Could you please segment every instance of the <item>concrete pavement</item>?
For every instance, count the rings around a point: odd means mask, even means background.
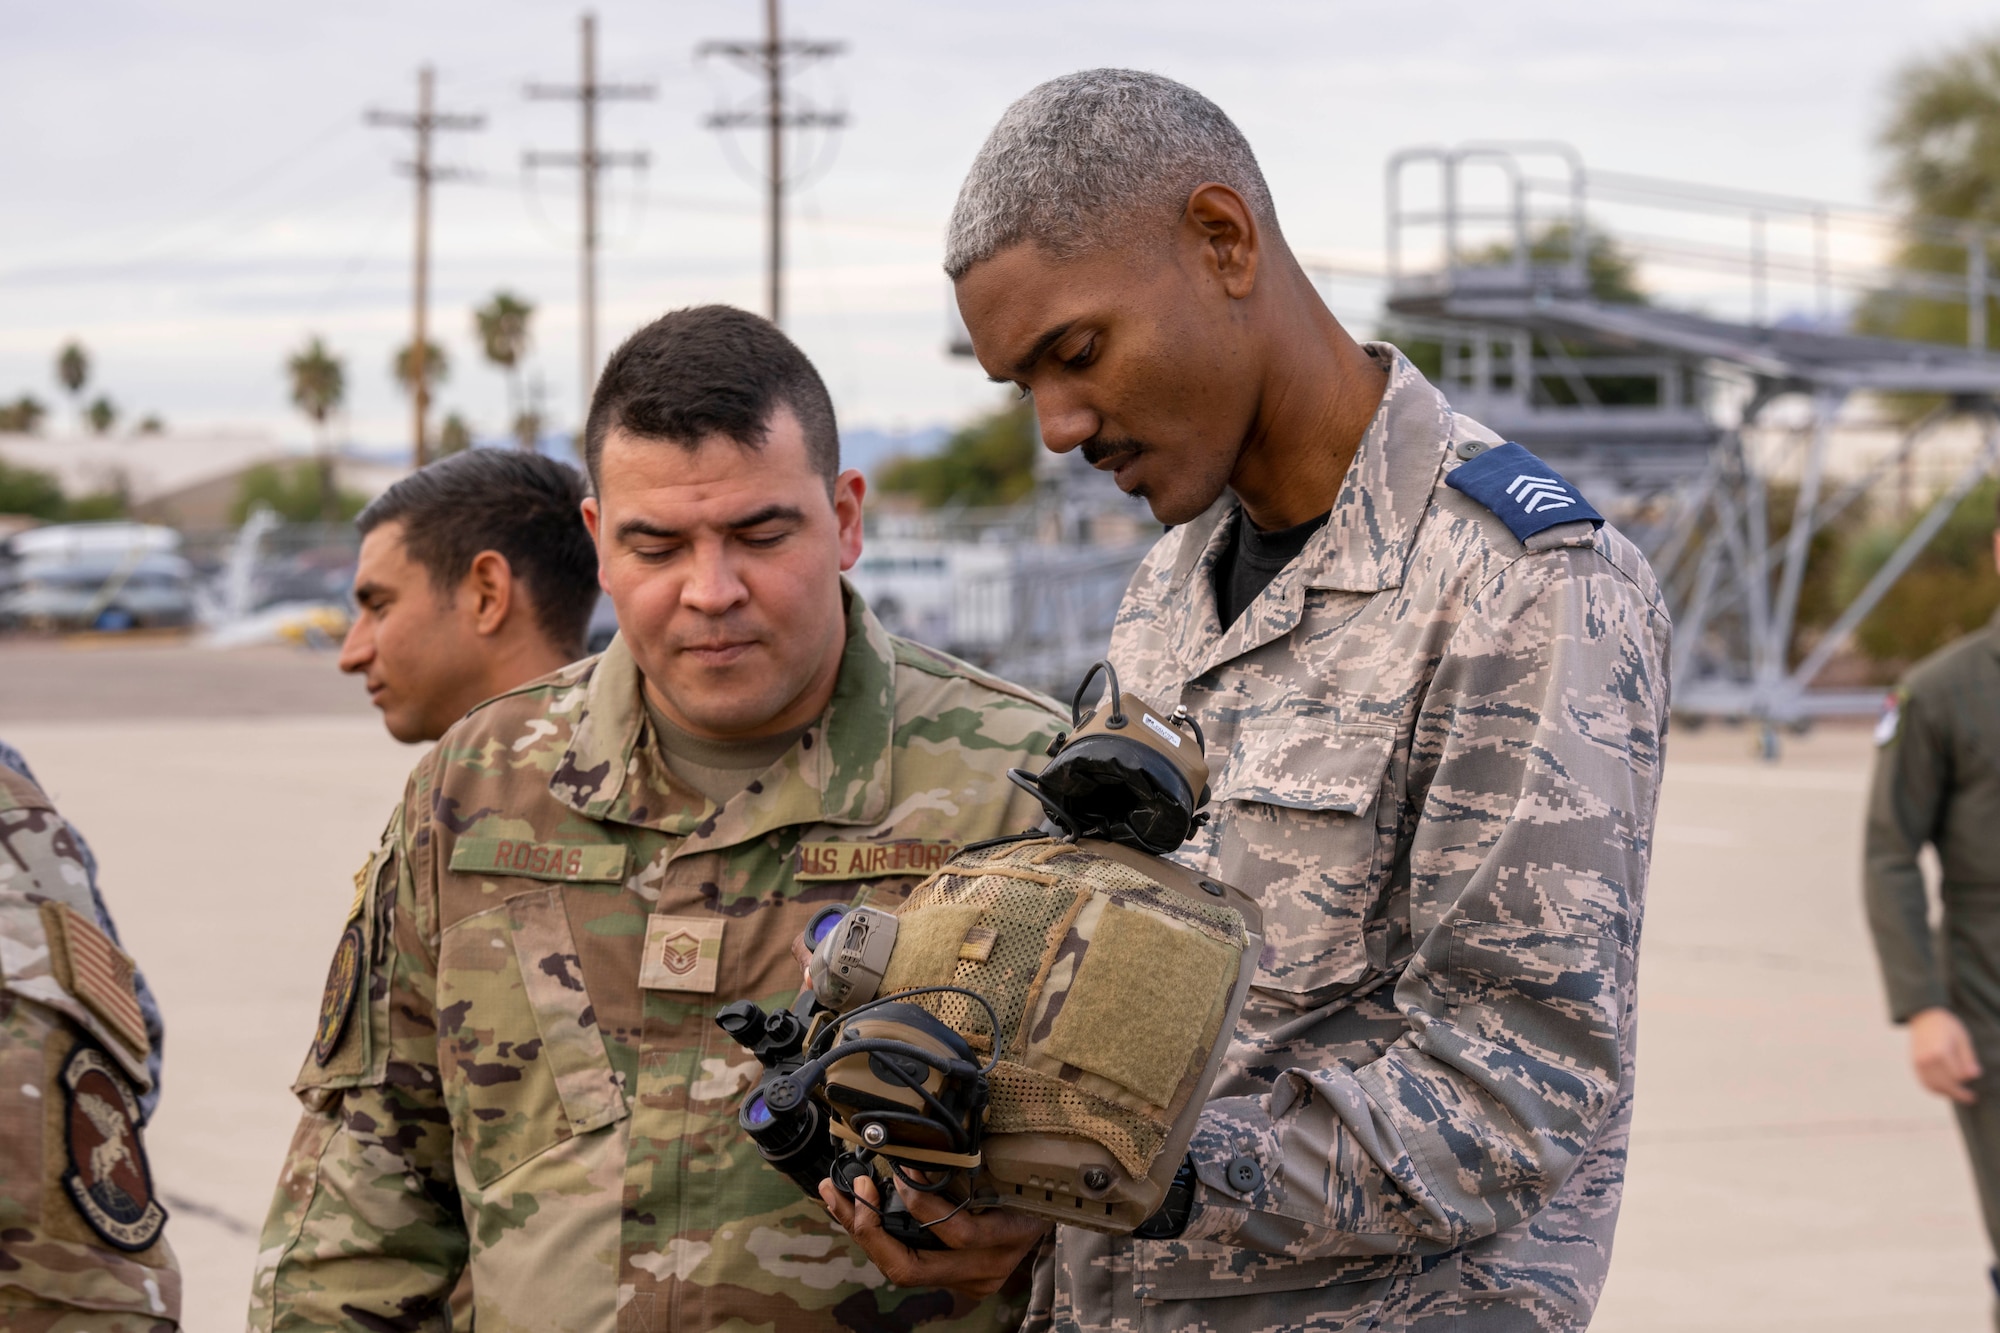
[[[1857,857],[1869,748],[1866,732],[1829,729],[1792,743],[1776,766],[1753,761],[1746,732],[1681,733],[1673,737],[1642,956],[1640,1089],[1630,1174],[1613,1273],[1594,1328],[1609,1333],[1713,1330],[1986,1329],[1985,1243],[1948,1110],[1916,1089],[1883,1012],[1858,901]],[[327,960],[360,865],[420,751],[391,742],[327,654],[271,654],[265,667],[235,656],[205,684],[192,650],[147,649],[72,671],[38,658],[41,700],[21,688],[13,649],[0,649],[0,734],[21,747],[98,852],[112,909],[162,999],[169,1027],[165,1097],[149,1140],[159,1183],[175,1213],[169,1232],[187,1270],[187,1328],[239,1328],[262,1215],[297,1111],[286,1089],[306,1050]],[[105,691],[127,701],[105,718]]]

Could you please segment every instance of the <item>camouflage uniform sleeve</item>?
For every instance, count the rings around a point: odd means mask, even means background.
[[[342,940],[358,930],[362,938],[349,1002],[340,951],[330,972],[315,1040],[296,1089],[304,1107],[261,1239],[249,1321],[252,1330],[448,1329],[448,1298],[467,1260],[468,1238],[454,1182],[449,1124],[440,1089],[436,1035],[436,939],[434,878],[429,872],[424,821],[404,814],[427,809],[427,763],[418,767],[382,847],[367,866],[369,881]],[[351,1007],[342,1025],[337,1009]]]
[[[133,981],[150,1046],[147,1063],[151,1084],[139,1097],[142,1119],[149,1121],[160,1099],[163,1067],[164,1024],[159,1006],[142,970],[134,966]],[[99,925],[115,944],[123,948],[123,943],[98,885],[98,866],[90,847],[72,823],[67,828],[87,878],[91,897]],[[32,783],[37,782],[22,752],[0,740],[0,765],[11,769]]]
[[[1901,1023],[1924,1009],[1948,1005],[1947,992],[1933,944],[1927,891],[1918,858],[1922,848],[1939,830],[1951,781],[1949,739],[1919,695],[1903,691],[1894,733],[1877,753],[1864,840],[1864,900],[1894,1022]]]
[[[1602,553],[1587,546],[1530,553],[1505,568],[1471,599],[1444,652],[1416,720],[1397,845],[1406,862],[1386,869],[1388,893],[1406,872],[1415,953],[1393,992],[1407,1030],[1370,1064],[1286,1069],[1266,1096],[1219,1099],[1207,1107],[1192,1149],[1202,1184],[1186,1236],[1296,1257],[1444,1251],[1511,1227],[1540,1210],[1563,1184],[1628,1094],[1637,945],[1667,711],[1667,618],[1658,605]]]

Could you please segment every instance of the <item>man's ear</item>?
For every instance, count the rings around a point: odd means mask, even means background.
[[[1254,289],[1261,256],[1261,233],[1254,215],[1240,194],[1227,185],[1211,182],[1197,186],[1189,196],[1182,225],[1201,246],[1204,265],[1214,273],[1229,297],[1240,300],[1249,296]]]
[[[865,497],[866,481],[860,470],[848,469],[837,476],[833,485],[833,503],[837,525],[840,556],[839,568],[844,572],[850,570],[858,560],[862,551],[863,531],[863,501]]]
[[[460,589],[461,598],[468,599],[474,618],[474,631],[483,636],[495,635],[503,628],[511,611],[515,590],[511,568],[505,557],[497,551],[485,550],[475,556]]]
[[[608,592],[608,585],[605,580],[606,557],[600,537],[603,518],[601,506],[595,496],[586,496],[581,502],[581,514],[593,545],[597,552],[597,582],[600,589]]]

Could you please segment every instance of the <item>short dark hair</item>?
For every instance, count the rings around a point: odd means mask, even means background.
[[[802,429],[809,460],[831,489],[840,467],[837,423],[831,399],[819,374],[800,349],[772,322],[746,311],[723,305],[705,305],[674,311],[633,333],[610,358],[597,384],[585,427],[583,455],[594,487],[601,483],[600,464],[605,437],[613,426],[643,439],[671,441],[693,450],[705,436],[719,433],[747,448],[761,447],[767,438],[769,421],[779,405],[789,406]]]
[[[538,455],[505,449],[469,449],[429,465],[394,483],[357,515],[356,525],[364,536],[383,524],[401,521],[403,544],[411,559],[425,568],[439,591],[449,593],[462,581],[480,552],[494,550],[506,559],[514,577],[526,586],[536,623],[546,638],[562,650],[580,654],[598,593],[596,553],[579,511],[585,491],[582,477],[570,466]]]

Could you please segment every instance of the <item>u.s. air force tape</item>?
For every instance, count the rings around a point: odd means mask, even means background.
[[[1517,540],[1523,541],[1548,528],[1569,522],[1588,521],[1601,526],[1605,519],[1575,487],[1550,466],[1518,444],[1510,442],[1482,450],[1445,476],[1446,484],[1477,501],[1501,517]]]
[[[958,849],[956,842],[907,839],[890,842],[838,841],[800,843],[794,862],[794,880],[804,882],[848,880],[903,875],[928,876],[942,867]]]

